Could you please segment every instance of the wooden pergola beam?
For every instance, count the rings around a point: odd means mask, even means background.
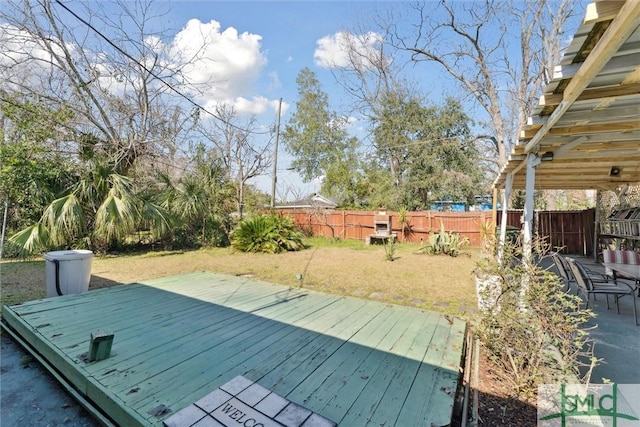
[[[634,121],[611,122],[600,124],[572,125],[570,126],[554,127],[548,130],[547,134],[554,136],[567,136],[591,134],[610,132],[626,132],[640,130],[640,123],[639,119]],[[531,125],[522,130],[520,136],[521,141],[534,138],[535,136],[544,125]]]
[[[622,84],[617,86],[600,88],[585,89],[583,93],[576,98],[575,102],[589,101],[612,98],[622,98],[626,96],[637,96],[640,92],[640,83],[632,83],[630,84]],[[541,107],[553,107],[559,105],[563,100],[563,94],[548,93],[540,96],[538,106]]]
[[[591,81],[613,56],[640,24],[640,0],[626,1],[595,47],[588,56],[574,78],[567,85],[563,93],[563,99],[551,115],[548,122],[540,128],[536,135],[525,145],[525,153],[532,152],[549,131],[585,90]]]
[[[625,2],[623,1],[614,1],[611,0],[607,1],[602,1],[594,3],[590,3],[586,8],[585,17],[583,21],[584,24],[592,24],[613,19],[617,16]]]

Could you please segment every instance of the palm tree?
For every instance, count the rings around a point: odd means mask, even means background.
[[[94,249],[106,249],[115,242],[121,241],[142,225],[148,226],[156,236],[162,236],[170,229],[171,220],[167,211],[147,198],[142,197],[137,191],[132,179],[120,173],[107,163],[92,158],[87,169],[79,175],[78,181],[61,196],[48,205],[39,221],[12,236],[9,240],[22,257],[52,248],[70,246],[88,247]]]
[[[229,215],[232,209],[230,202],[233,197],[233,189],[226,178],[223,169],[215,162],[196,159],[196,165],[192,171],[174,183],[168,175],[161,174],[159,180],[164,187],[160,194],[160,200],[159,204],[175,218],[184,229],[187,235],[195,237],[200,235],[200,245],[228,243],[228,232],[224,227],[229,221]]]

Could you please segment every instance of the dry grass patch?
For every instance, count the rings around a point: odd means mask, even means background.
[[[272,255],[240,253],[227,248],[217,248],[185,252],[151,252],[146,254],[94,257],[92,268],[91,289],[204,270],[236,275],[250,275],[258,279],[280,284],[343,295],[348,295],[422,307],[457,314],[473,309],[476,305],[474,281],[472,272],[479,254],[472,250],[470,254],[453,258],[446,256],[431,256],[413,253],[419,248],[414,244],[398,244],[394,262],[386,261],[384,246],[365,246],[363,242],[330,244],[317,239],[310,239],[311,247],[303,251]],[[2,284],[1,288],[2,304],[12,304],[45,297],[46,284],[44,260],[26,262],[6,261],[1,264]]]

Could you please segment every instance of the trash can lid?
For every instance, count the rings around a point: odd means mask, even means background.
[[[57,260],[61,261],[70,260],[77,260],[89,258],[93,257],[93,252],[89,250],[64,250],[60,251],[55,251],[49,252],[44,255],[45,260],[50,261]]]

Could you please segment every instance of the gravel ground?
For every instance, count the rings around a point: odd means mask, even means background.
[[[39,427],[43,426],[92,427],[99,425],[57,382],[45,369],[9,337],[3,333],[0,337],[0,426],[5,427]]]

